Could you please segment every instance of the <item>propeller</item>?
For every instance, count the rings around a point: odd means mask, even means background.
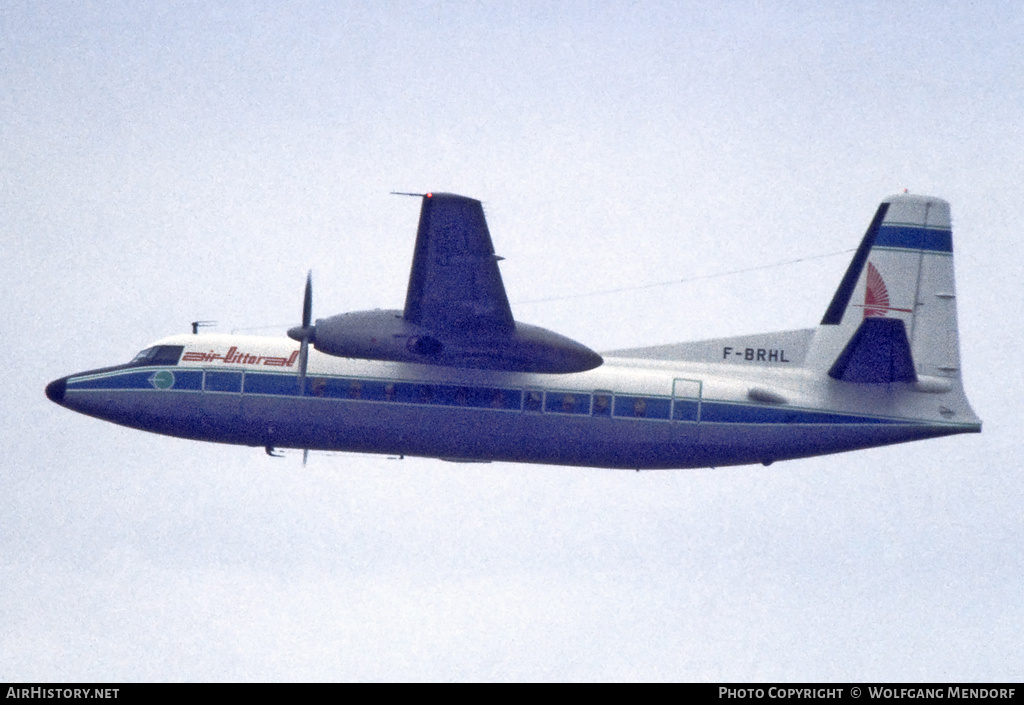
[[[288,336],[294,340],[300,342],[298,380],[299,394],[305,396],[305,381],[307,370],[309,343],[315,340],[315,326],[311,326],[312,300],[312,282],[310,269],[307,273],[302,316],[302,326],[289,329]],[[302,463],[306,468],[309,452],[309,448],[304,448]]]
[[[301,392],[305,393],[305,380],[307,369],[309,343],[315,340],[315,326],[311,326],[312,292],[311,269],[307,274],[301,326],[289,329],[288,336],[294,340],[300,342],[298,381]]]

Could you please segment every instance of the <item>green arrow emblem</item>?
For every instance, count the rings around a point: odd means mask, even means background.
[[[175,379],[173,373],[168,370],[160,370],[149,377],[148,380],[155,388],[163,390],[169,389],[174,385]]]

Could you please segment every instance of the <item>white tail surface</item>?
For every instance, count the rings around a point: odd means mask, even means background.
[[[830,371],[831,376],[849,381],[916,381],[922,391],[945,391],[959,382],[960,366],[949,203],[939,198],[901,194],[883,200],[816,333],[806,365]],[[857,364],[878,366],[878,359],[857,348],[878,347],[878,340],[891,351],[882,356],[895,369],[905,364],[905,376],[886,380],[887,373],[879,373],[876,379],[862,379]],[[846,377],[840,377],[843,357],[850,363]],[[870,319],[887,319],[886,323]],[[909,359],[905,359],[909,342]]]

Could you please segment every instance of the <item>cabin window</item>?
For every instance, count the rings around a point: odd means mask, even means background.
[[[521,392],[516,390],[474,387],[460,387],[456,388],[448,387],[439,403],[485,409],[489,408],[500,409],[518,410],[521,405]]]
[[[464,388],[442,385],[426,385],[425,388],[429,390],[428,396],[423,402],[437,405],[450,406],[465,406],[466,402],[466,396]]]
[[[288,395],[297,395],[299,391],[298,380],[297,376],[276,374],[246,373],[245,378],[245,392],[255,394]],[[207,379],[209,380],[211,374],[225,374],[207,371]]]
[[[310,393],[314,395],[327,398],[350,399],[357,399],[379,401],[384,400],[384,384],[377,382],[357,380],[328,378],[314,378],[311,382],[309,388]]]
[[[673,419],[684,421],[698,421],[698,416],[699,402],[695,400],[682,400],[676,399],[673,404]]]
[[[522,392],[518,390],[495,388],[467,388],[467,405],[476,408],[484,408],[512,410],[519,410],[521,406]]]
[[[616,396],[614,402],[614,416],[622,418],[637,418],[669,420],[671,411],[671,400],[667,398],[657,397],[627,396]]]
[[[526,411],[535,412],[541,411],[543,402],[543,393],[538,390],[527,390],[525,393],[524,408]]]
[[[572,392],[548,391],[545,396],[545,411],[552,413],[575,414],[590,414],[591,395]]]
[[[197,371],[178,370],[173,373],[175,380],[172,388],[176,390],[201,391],[203,383],[203,372]]]
[[[382,401],[407,403],[419,403],[421,393],[418,385],[407,383],[379,382],[365,383],[365,384],[372,387],[375,395],[374,399],[378,399]],[[364,391],[370,391],[368,387],[364,387]]]
[[[241,392],[242,382],[242,372],[231,372],[213,371],[207,370],[205,374],[205,390],[208,392],[222,392],[237,393]]]
[[[602,417],[610,417],[612,409],[612,397],[611,393],[602,392],[594,393],[592,415]]]
[[[492,400],[490,406],[493,408],[500,409],[505,408],[505,400],[504,391],[500,389],[492,390]]]

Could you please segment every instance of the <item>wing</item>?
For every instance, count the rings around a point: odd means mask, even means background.
[[[514,321],[480,201],[448,193],[424,194],[404,313],[379,310],[344,314],[318,320],[310,337],[317,351],[336,356],[478,369],[563,374],[593,369],[603,362],[601,356],[576,341],[539,327]],[[296,334],[306,334],[303,326]]]
[[[514,330],[515,324],[497,264],[499,258],[495,254],[480,200],[444,193],[427,193],[423,199],[404,313],[405,320],[432,330],[468,333],[509,334]]]

